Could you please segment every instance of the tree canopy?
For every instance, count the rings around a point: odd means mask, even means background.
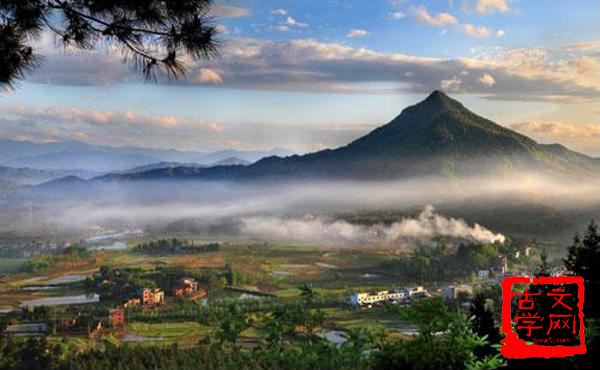
[[[198,59],[210,58],[218,55],[216,36],[216,24],[208,12],[212,4],[212,0],[0,0],[0,86],[5,85],[11,86],[15,81],[23,78],[25,72],[40,65],[42,58],[34,50],[34,42],[46,32],[55,33],[58,44],[82,50],[89,50],[97,47],[100,42],[117,45],[122,49],[124,58],[147,78],[156,77],[154,69],[159,68],[172,77],[180,77],[187,71],[183,60],[187,58]]]
[[[600,269],[597,268],[600,263],[600,234],[598,231],[598,225],[592,220],[587,229],[583,238],[577,233],[574,237],[573,243],[568,250],[568,255],[564,262],[567,269],[583,278],[585,283],[585,313],[586,317],[600,318]]]

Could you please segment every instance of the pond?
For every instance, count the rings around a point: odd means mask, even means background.
[[[127,334],[122,337],[121,341],[126,342],[138,342],[157,341],[161,341],[165,339],[162,337],[153,337],[143,336],[131,334]]]
[[[348,337],[346,333],[343,331],[336,330],[333,330],[329,331],[318,334],[318,336],[331,342],[335,344],[342,344],[348,341]]]
[[[324,268],[333,269],[337,269],[338,267],[338,266],[331,264],[319,262],[316,262],[315,265]]]
[[[44,280],[48,278],[45,276],[38,276],[40,277],[36,277],[30,278],[20,281],[20,284],[25,284],[25,285],[38,282],[41,280]]]
[[[51,306],[58,305],[70,305],[81,304],[96,303],[100,301],[98,294],[86,295],[85,293],[80,295],[61,296],[47,297],[42,298],[27,300],[23,301],[20,306],[23,307]]]
[[[55,285],[68,284],[82,281],[86,279],[86,275],[79,275],[76,274],[72,275],[65,275],[54,278],[50,280],[44,281],[45,285]]]
[[[88,248],[88,250],[100,251],[104,250],[105,251],[117,251],[126,250],[128,245],[124,242],[120,241],[115,241],[115,242],[111,244],[94,246]]]
[[[305,264],[282,264],[281,266],[282,268],[299,269],[307,268],[311,265]]]
[[[38,291],[49,290],[58,289],[58,287],[56,286],[49,286],[43,285],[41,286],[28,286],[23,288],[22,290],[27,291]]]
[[[269,273],[272,276],[289,276],[290,274],[290,272],[286,271],[273,271]]]
[[[121,239],[130,236],[139,235],[143,234],[143,230],[139,229],[133,230],[128,229],[123,231],[116,231],[110,230],[94,236],[90,237],[85,240],[88,242],[97,242],[110,239]]]
[[[403,334],[409,336],[414,336],[418,335],[419,332],[417,327],[413,326],[402,326],[398,328],[398,331]]]
[[[264,298],[264,297],[247,293],[243,293],[238,296],[237,300],[243,301],[246,300],[251,300],[260,299]]]

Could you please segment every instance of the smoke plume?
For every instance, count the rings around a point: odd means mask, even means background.
[[[253,237],[274,240],[304,242],[313,242],[346,243],[350,244],[364,243],[403,244],[410,242],[428,242],[440,237],[454,238],[483,243],[505,242],[505,235],[493,232],[478,224],[470,226],[462,219],[448,218],[435,212],[434,206],[427,205],[416,218],[407,218],[389,225],[379,224],[366,226],[353,224],[342,220],[330,220],[320,217],[288,218],[266,217],[252,217],[242,218],[241,234]]]

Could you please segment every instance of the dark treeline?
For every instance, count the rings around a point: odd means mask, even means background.
[[[49,344],[45,339],[19,340],[0,339],[0,370],[84,370],[117,369],[141,370],[152,369],[234,369],[238,370],[263,369],[358,369],[449,369],[493,369],[503,364],[497,353],[479,357],[475,350],[486,345],[487,341],[472,330],[472,322],[466,315],[457,313],[438,299],[425,300],[411,307],[388,307],[393,311],[418,325],[419,333],[410,340],[402,340],[374,330],[361,329],[351,332],[347,341],[341,344],[332,343],[318,336],[324,329],[325,312],[314,303],[318,300],[317,293],[309,286],[302,286],[302,300],[294,305],[281,306],[260,315],[244,313],[236,303],[213,310],[208,320],[213,329],[208,336],[189,349],[172,346],[114,345],[108,342],[101,342],[93,349],[80,352],[70,352],[60,344]],[[240,340],[242,332],[252,326],[266,334],[252,347],[242,345]]]
[[[25,272],[37,272],[42,271],[58,263],[65,262],[71,262],[80,261],[85,258],[89,257],[90,253],[86,248],[79,246],[70,246],[55,253],[45,253],[34,257],[29,260],[22,266],[21,270]]]
[[[175,254],[179,253],[184,254],[191,254],[218,251],[220,247],[220,243],[211,243],[195,245],[193,241],[184,240],[180,240],[176,238],[170,239],[162,239],[154,241],[150,241],[142,243],[134,247],[134,251],[139,253],[164,255],[165,254]]]
[[[444,243],[432,248],[417,247],[411,255],[403,255],[383,263],[382,267],[390,271],[408,281],[418,281],[422,283],[436,281],[449,281],[466,278],[474,274],[480,269],[497,268],[503,263],[499,255],[507,256],[508,260],[513,260],[516,249],[508,239],[505,243],[483,244],[461,244],[456,248],[450,249]]]

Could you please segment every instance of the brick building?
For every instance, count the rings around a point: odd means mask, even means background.
[[[125,326],[125,310],[122,308],[114,308],[109,311],[109,320],[112,327],[116,329],[123,329]]]

